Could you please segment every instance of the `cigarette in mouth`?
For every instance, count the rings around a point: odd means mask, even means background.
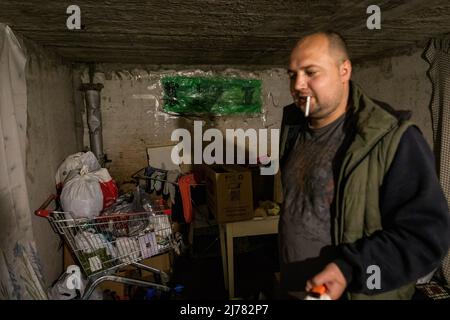
[[[309,96],[307,96],[306,106],[305,113],[305,117],[308,117],[309,116],[310,102],[311,97]]]

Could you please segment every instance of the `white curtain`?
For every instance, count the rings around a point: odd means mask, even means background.
[[[425,58],[431,66],[428,73],[432,83],[433,90],[431,106],[433,130],[434,151],[437,161],[438,174],[444,192],[450,205],[450,36],[438,39],[431,39],[425,53]],[[450,284],[450,250],[442,264],[442,272],[447,283]]]
[[[0,23],[0,299],[46,299],[47,295],[43,289],[42,273],[36,252],[31,219],[31,213],[25,175],[26,170],[27,118],[27,92],[25,75],[26,55],[19,42],[9,27]]]

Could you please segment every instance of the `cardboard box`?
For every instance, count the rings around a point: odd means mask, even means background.
[[[63,253],[63,260],[64,270],[66,270],[69,265],[78,265],[78,264],[74,258],[66,243],[64,243],[63,248],[64,248]]]
[[[236,221],[252,219],[254,217],[253,206],[252,177],[251,171],[237,165],[211,165],[209,166],[204,166],[207,189],[207,204],[209,209],[214,215],[218,223],[222,223]]]

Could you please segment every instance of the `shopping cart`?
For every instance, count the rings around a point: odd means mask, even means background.
[[[167,293],[173,290],[168,286],[169,276],[161,270],[139,263],[143,259],[170,251],[176,244],[173,238],[170,216],[167,211],[155,212],[128,213],[105,215],[92,218],[76,218],[69,212],[48,209],[51,203],[55,202],[55,207],[59,208],[57,195],[51,195],[39,209],[34,212],[37,216],[47,218],[54,231],[61,236],[79,262],[88,280],[82,299],[88,299],[96,287],[104,281],[112,281],[130,285],[145,287],[151,287]],[[152,272],[159,283],[115,275],[117,271],[126,266],[131,266],[141,270]]]

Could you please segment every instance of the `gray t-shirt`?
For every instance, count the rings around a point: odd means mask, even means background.
[[[288,284],[293,289],[303,290],[305,281],[319,272],[327,262],[327,253],[322,251],[332,245],[331,234],[331,225],[332,205],[334,198],[334,186],[340,159],[340,148],[343,143],[345,135],[344,128],[345,114],[331,124],[319,129],[309,129],[304,132],[300,133],[282,171],[282,179],[284,194],[284,199],[279,228],[282,283]],[[322,253],[321,259],[316,258]]]

